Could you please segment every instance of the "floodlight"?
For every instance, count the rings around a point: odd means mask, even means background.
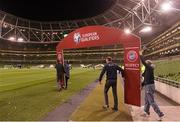
[[[68,35],[69,34],[64,34],[64,37],[67,37]]]
[[[4,28],[7,28],[7,24],[5,22],[3,25]]]
[[[24,39],[20,37],[20,38],[17,39],[17,42],[23,42],[24,40]]]
[[[171,10],[172,8],[171,3],[170,2],[166,2],[161,5],[161,10],[165,12]]]
[[[148,26],[144,27],[140,32],[148,32],[152,31],[152,27]]]
[[[15,37],[9,37],[8,40],[13,41],[15,41]]]
[[[127,28],[125,30],[124,28],[124,32],[127,34],[130,34],[131,32],[131,30]]]

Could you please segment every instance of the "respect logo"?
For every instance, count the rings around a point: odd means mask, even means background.
[[[130,62],[134,62],[138,59],[138,55],[136,51],[132,50],[130,50],[127,54],[127,60]]]

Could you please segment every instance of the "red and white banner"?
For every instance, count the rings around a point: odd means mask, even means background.
[[[124,66],[125,72],[125,87],[124,91],[125,95],[124,94],[125,100],[125,101],[127,104],[131,104],[135,105],[140,106],[140,93],[141,95],[140,88],[140,64],[139,51],[139,47],[125,47],[124,50],[124,64],[125,68]]]

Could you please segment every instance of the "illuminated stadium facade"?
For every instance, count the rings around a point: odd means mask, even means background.
[[[146,53],[147,55],[146,56],[153,59],[157,59],[171,56],[176,56],[180,54],[180,20],[179,22],[163,33],[154,39],[149,43],[147,44],[147,48],[149,49]]]
[[[161,27],[163,19],[165,15],[160,16],[159,11],[160,4],[164,1],[162,0],[115,0],[114,4],[107,10],[101,14],[93,17],[77,20],[59,21],[47,22],[43,22],[25,19],[10,14],[2,11],[0,11],[0,38],[1,43],[0,48],[0,54],[1,63],[6,64],[54,64],[56,61],[56,57],[55,48],[59,41],[63,39],[69,33],[76,29],[84,26],[97,25],[102,25],[106,26],[119,28],[125,30],[129,29],[131,31],[136,35],[143,36],[141,31],[144,26]],[[149,43],[147,43],[147,39],[142,40],[142,43],[146,44],[149,49],[149,54],[147,51],[147,56],[151,56],[155,57],[160,55],[161,57],[171,53],[172,54],[179,55],[179,36],[178,38],[179,30],[179,23],[173,27],[165,32],[161,35]],[[78,53],[71,51],[65,51],[65,57],[71,61],[78,63],[89,63],[91,62],[87,56],[92,58],[92,62],[93,61],[101,60],[107,55],[120,55],[114,49],[117,45],[113,46],[108,49],[106,47],[102,48],[102,51],[96,49],[89,51],[89,49],[83,49]],[[168,37],[174,40],[171,44],[172,44],[171,49],[162,49],[169,45],[162,46],[157,47],[156,42],[156,40],[159,41],[161,37],[168,35],[167,33],[172,32],[174,28],[177,31],[173,33],[173,37],[170,33]],[[178,17],[173,16],[174,20],[170,24],[178,21]],[[168,40],[162,39],[163,42],[171,41],[170,39]],[[116,50],[122,50],[122,55],[123,53],[122,46]],[[159,31],[163,31],[165,28],[162,27]],[[79,59],[75,59],[77,54],[78,55]],[[87,61],[83,58],[85,57],[90,61]],[[121,61],[121,59],[114,59],[118,61]],[[101,61],[97,62],[100,63],[104,63]],[[178,5],[178,0],[175,0],[177,3]],[[70,54],[73,53],[73,55]]]

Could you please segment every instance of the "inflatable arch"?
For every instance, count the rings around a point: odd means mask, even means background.
[[[89,47],[104,46],[109,45],[122,44],[124,49],[124,64],[125,74],[124,93],[124,97],[125,103],[133,105],[140,106],[140,93],[141,95],[140,88],[140,60],[139,55],[140,45],[141,43],[140,38],[132,34],[127,34],[123,32],[125,31],[120,30],[120,29],[102,26],[87,26],[78,29],[68,34],[68,36],[64,38],[64,39],[60,41],[56,48],[57,56],[58,59],[63,61],[64,60],[63,53],[63,49],[69,49],[82,48]]]

